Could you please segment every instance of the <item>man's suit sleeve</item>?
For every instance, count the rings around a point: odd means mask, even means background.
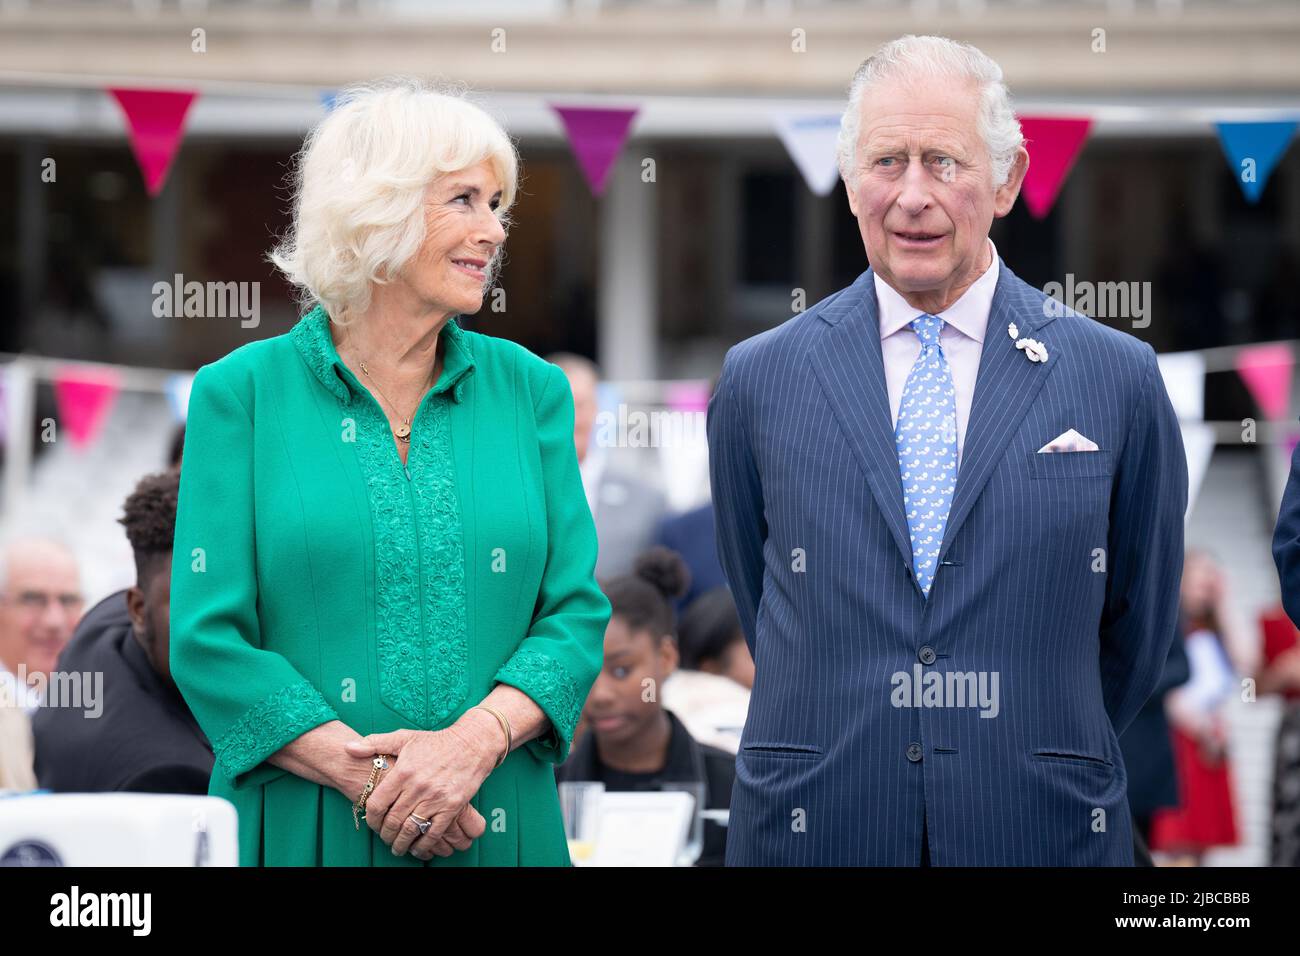
[[[742,408],[736,399],[734,364],[729,354],[709,404],[707,418],[710,477],[716,524],[716,541],[719,560],[733,597],[749,650],[756,660],[756,618],[763,582],[763,548],[767,535],[761,483],[755,463]]]
[[[1278,571],[1283,605],[1292,622],[1300,621],[1300,445],[1293,451],[1290,475],[1285,490],[1272,542],[1272,553]]]
[[[1179,590],[1183,562],[1184,524],[1188,492],[1187,465],[1178,421],[1163,384],[1153,349],[1144,345],[1146,364],[1145,377],[1117,468],[1113,490],[1107,558],[1110,567],[1100,632],[1100,666],[1105,706],[1117,736],[1123,732],[1160,682],[1171,644],[1177,638]]]

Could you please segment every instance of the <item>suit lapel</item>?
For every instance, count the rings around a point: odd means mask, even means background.
[[[873,275],[870,269],[823,311],[822,318],[831,325],[810,349],[810,359],[829,402],[866,477],[873,496],[908,567],[913,559],[904,511],[896,448],[884,371]]]
[[[1015,322],[1021,337],[1032,336],[1051,320],[1042,314],[1037,298],[1016,295],[1021,282],[999,259],[1000,270],[984,340],[954,497],[939,557],[942,561],[1015,433],[1060,356],[1059,347],[1040,338],[1048,348],[1047,362],[1032,362],[1008,334],[1008,325]]]

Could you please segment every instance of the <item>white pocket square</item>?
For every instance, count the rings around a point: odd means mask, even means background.
[[[1038,450],[1038,453],[1076,452],[1099,451],[1098,445],[1075,430],[1071,428]]]

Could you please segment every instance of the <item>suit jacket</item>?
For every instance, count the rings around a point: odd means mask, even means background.
[[[612,470],[608,466],[602,474],[597,487],[597,502],[593,515],[599,546],[595,573],[601,581],[632,572],[635,559],[652,544],[655,533],[666,511],[666,502],[663,494],[651,485],[631,475]]]
[[[682,556],[690,571],[691,578],[687,593],[674,602],[674,608],[679,614],[698,597],[716,587],[725,586],[725,580],[717,555],[714,510],[711,502],[678,515],[665,519],[660,526],[657,536],[657,543],[676,551]]]
[[[1133,865],[1133,846],[1124,767],[1117,739],[1156,686],[1175,632],[1188,478],[1178,425],[1150,346],[1054,303],[1002,264],[983,347],[960,469],[929,600],[916,584],[884,374],[872,271],[792,320],[731,348],[709,407],[708,430],[719,553],[757,667],[737,764],[728,841],[728,864],[917,865],[924,821],[933,865]],[[1071,427],[1097,443],[1099,451],[1038,454],[1038,449]],[[1032,362],[1007,333],[1010,324],[1047,346],[1047,361]],[[969,707],[982,683],[991,706]]]
[[[101,792],[120,791],[206,795],[214,761],[211,746],[179,692],[162,681],[134,636],[123,590],[107,597],[84,615],[58,662],[61,672],[103,673],[101,714],[88,717],[85,708],[42,707],[33,718],[36,753],[36,771],[41,787],[57,792]]]
[[[1279,575],[1282,602],[1286,612],[1293,623],[1300,622],[1300,444],[1293,452],[1290,473],[1281,504],[1272,543],[1272,552]]]
[[[1175,640],[1171,645],[1161,679],[1151,696],[1120,738],[1126,768],[1129,773],[1129,803],[1134,816],[1148,821],[1157,809],[1178,806],[1179,798],[1171,733],[1163,702],[1169,691],[1187,682],[1190,676],[1190,667],[1183,640]]]

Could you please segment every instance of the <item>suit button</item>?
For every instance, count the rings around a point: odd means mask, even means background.
[[[910,762],[921,762],[923,754],[921,744],[913,742],[908,747],[906,753]]]
[[[921,647],[918,653],[918,658],[921,663],[925,665],[929,665],[934,663],[937,655],[932,647],[927,645]]]

